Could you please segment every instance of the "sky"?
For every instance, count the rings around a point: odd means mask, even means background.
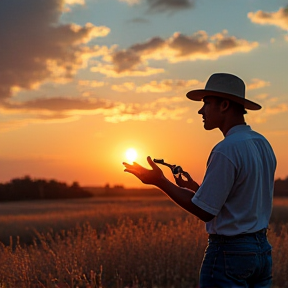
[[[83,186],[123,185],[127,187],[144,187],[142,183],[132,175],[124,172],[125,151],[132,146],[137,151],[139,164],[149,168],[145,157],[160,158],[169,163],[179,165],[193,177],[198,183],[202,182],[208,157],[211,149],[224,138],[220,130],[204,131],[201,115],[197,113],[203,104],[186,99],[186,92],[195,89],[203,89],[210,75],[219,72],[233,73],[243,79],[246,84],[246,97],[262,106],[260,111],[249,111],[245,117],[247,124],[267,138],[274,149],[278,162],[275,178],[285,179],[288,175],[288,79],[288,1],[273,0],[213,0],[0,0],[0,182],[4,183],[16,178],[27,176],[34,178],[54,179],[68,183],[76,181]],[[169,168],[162,167],[166,176],[172,180]]]

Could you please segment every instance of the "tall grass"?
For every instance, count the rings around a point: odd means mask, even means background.
[[[203,223],[168,201],[154,199],[147,201],[110,201],[91,204],[94,208],[83,217],[81,203],[78,204],[80,214],[77,227],[62,229],[54,223],[54,230],[46,228],[39,232],[34,231],[34,241],[29,241],[28,245],[21,242],[21,237],[12,239],[9,244],[2,244],[0,248],[0,287],[26,288],[31,287],[113,287],[117,288],[128,287],[197,287],[199,269],[207,242],[207,237]],[[273,287],[288,287],[288,237],[287,224],[272,224],[268,236],[273,247],[274,277]],[[64,211],[61,205],[62,217],[69,219],[68,212],[72,204],[68,200],[66,204],[69,209]],[[55,222],[55,212],[64,224],[64,218],[59,217],[57,208],[51,215],[51,219]],[[41,216],[39,222],[37,227],[41,226]],[[87,215],[98,218],[90,219]],[[34,209],[38,206],[34,202]],[[32,224],[38,223],[35,219]],[[74,210],[70,209],[73,216]],[[49,227],[53,227],[52,221]]]

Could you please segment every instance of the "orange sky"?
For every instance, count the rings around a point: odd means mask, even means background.
[[[202,103],[189,101],[185,96],[189,90],[203,88],[209,76],[216,72],[228,72],[236,74],[246,82],[247,98],[264,106],[261,110],[247,113],[246,119],[253,129],[263,134],[272,144],[278,160],[276,178],[286,178],[288,174],[287,164],[288,160],[288,104],[287,83],[288,13],[282,1],[259,0],[255,1],[243,0],[227,5],[222,1],[205,2],[185,0],[181,1],[113,0],[87,1],[26,0],[25,5],[14,0],[2,0],[0,6],[0,31],[0,183],[28,175],[34,178],[54,179],[70,183],[77,180],[82,186],[90,185],[101,186],[106,185],[143,186],[134,176],[124,173],[122,163],[126,149],[134,146],[139,155],[137,162],[146,166],[146,157],[163,158],[168,162],[180,165],[201,183],[205,170],[206,161],[213,146],[223,138],[221,131],[205,131],[198,111]],[[169,169],[164,167],[165,174],[172,179]]]

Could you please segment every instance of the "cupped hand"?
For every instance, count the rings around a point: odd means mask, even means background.
[[[123,162],[124,167],[125,165],[125,170],[123,171],[133,174],[145,184],[150,184],[155,185],[157,186],[161,180],[162,179],[164,178],[164,175],[162,171],[153,161],[150,156],[149,157],[148,155],[147,160],[152,169],[148,169],[142,166],[135,162],[132,163],[134,164],[129,164],[125,162]]]

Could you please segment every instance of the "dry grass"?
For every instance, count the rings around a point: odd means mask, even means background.
[[[4,229],[0,232],[1,239],[9,239],[8,235],[20,235],[20,239],[12,243],[2,244],[0,250],[0,287],[26,288],[31,287],[128,287],[197,287],[199,268],[207,241],[207,236],[204,229],[204,224],[182,210],[174,204],[163,198],[154,199],[111,199],[69,200],[58,202],[52,201],[48,202],[10,203],[0,204],[0,220]],[[274,287],[288,287],[288,236],[287,225],[274,223],[269,233],[269,239],[274,248],[273,258],[274,264]],[[33,227],[39,232],[34,232],[35,242],[31,241]],[[29,245],[23,245],[21,238],[28,240]],[[16,222],[16,228],[7,228]]]

